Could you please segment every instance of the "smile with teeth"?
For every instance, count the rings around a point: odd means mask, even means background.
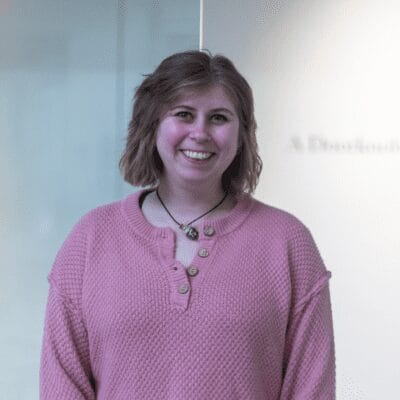
[[[182,151],[186,157],[193,159],[200,160],[204,160],[210,158],[213,154],[214,153],[208,152],[197,152],[186,150],[182,150]]]

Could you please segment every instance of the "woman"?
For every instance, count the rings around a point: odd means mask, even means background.
[[[301,221],[289,213],[256,200],[251,196],[257,183],[262,164],[257,152],[252,92],[246,81],[227,58],[198,51],[188,51],[169,56],[143,82],[137,90],[125,150],[120,161],[120,167],[126,181],[133,185],[145,187],[119,201],[101,206],[84,215],[73,228],[59,251],[48,278],[50,283],[44,332],[40,375],[41,399],[147,399],[330,400],[335,398],[335,354],[329,285],[330,272],[326,269],[310,232]]]

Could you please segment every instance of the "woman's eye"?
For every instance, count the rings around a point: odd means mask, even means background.
[[[224,115],[220,114],[216,114],[212,116],[212,120],[216,122],[226,122],[228,120]]]
[[[190,117],[190,113],[187,111],[180,111],[175,114],[175,116],[176,116],[180,118],[187,119]]]

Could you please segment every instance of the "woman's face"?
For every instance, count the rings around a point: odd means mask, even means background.
[[[170,184],[184,184],[188,182],[205,185],[211,188],[213,184],[220,185],[222,175],[232,162],[237,152],[239,135],[239,119],[232,101],[221,86],[215,86],[206,90],[191,92],[183,95],[175,102],[167,107],[161,118],[156,134],[156,146],[164,167],[161,178],[166,178]]]

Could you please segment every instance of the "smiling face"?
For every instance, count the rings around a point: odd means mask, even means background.
[[[232,162],[237,152],[239,136],[239,119],[234,104],[223,88],[219,86],[215,86],[206,90],[187,93],[167,107],[160,120],[156,135],[156,146],[164,167],[159,180],[166,179],[170,185],[184,185],[188,183],[202,184],[206,187],[220,187],[222,175]]]

